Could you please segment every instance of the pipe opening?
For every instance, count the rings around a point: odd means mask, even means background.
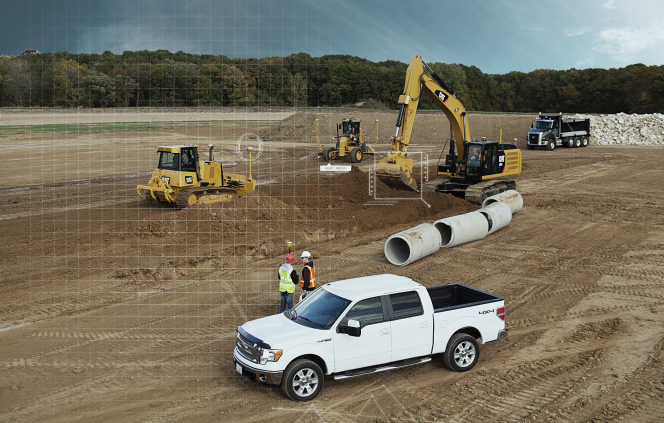
[[[396,236],[387,240],[384,250],[387,259],[393,264],[398,265],[402,265],[407,262],[410,257],[411,253],[411,249],[407,241],[402,238]]]
[[[485,212],[480,210],[480,212],[486,219],[488,223],[488,228],[489,232],[492,228],[493,226],[493,220],[489,214]],[[495,202],[497,202],[496,200]]]
[[[487,198],[482,205],[482,207],[485,207],[492,204],[500,202],[500,200],[493,198]]]
[[[438,230],[440,233],[442,242],[441,243],[441,247],[443,247],[447,246],[450,242],[452,238],[452,229],[450,225],[444,222],[437,222],[433,224]]]

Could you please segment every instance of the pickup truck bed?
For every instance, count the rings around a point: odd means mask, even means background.
[[[502,298],[470,287],[458,284],[446,285],[426,288],[431,300],[435,313],[471,306],[469,305],[479,305],[503,300]]]

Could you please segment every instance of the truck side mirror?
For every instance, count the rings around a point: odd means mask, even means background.
[[[534,126],[532,122],[531,124],[531,128],[532,130]]]
[[[338,124],[338,129],[342,129],[342,125],[340,124]]]
[[[359,321],[350,319],[347,324],[340,324],[339,329],[340,333],[344,333],[358,338],[361,334],[361,329]]]

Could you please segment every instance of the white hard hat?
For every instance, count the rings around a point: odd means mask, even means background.
[[[301,254],[301,258],[311,258],[311,256],[310,252],[306,251],[303,251],[302,256]]]

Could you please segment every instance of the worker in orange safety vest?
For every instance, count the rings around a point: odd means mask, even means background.
[[[315,290],[316,286],[315,268],[312,260],[311,259],[311,253],[307,251],[304,251],[301,256],[302,261],[304,266],[302,270],[300,281],[300,287],[305,291],[303,296],[300,298],[304,299],[308,295]]]

